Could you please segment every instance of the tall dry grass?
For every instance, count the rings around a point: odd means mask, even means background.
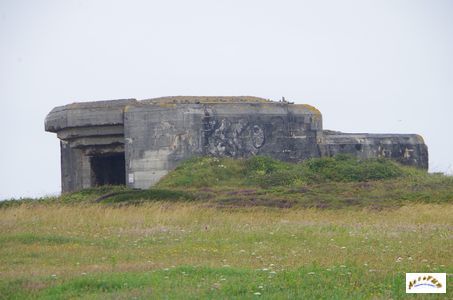
[[[217,267],[226,266],[246,268],[265,268],[271,266],[277,270],[289,269],[311,264],[316,264],[326,268],[350,264],[367,267],[371,272],[387,272],[393,270],[438,270],[451,264],[453,205],[413,205],[385,211],[356,210],[280,209],[252,208],[248,209],[218,209],[199,204],[181,203],[151,203],[141,206],[110,207],[101,205],[26,205],[0,210],[0,276],[10,278],[57,274],[63,276],[91,272],[144,270],[182,265],[207,266]]]

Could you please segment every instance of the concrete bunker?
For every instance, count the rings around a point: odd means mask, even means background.
[[[195,156],[227,156],[237,158],[263,155],[290,162],[298,162],[311,157],[332,156],[345,153],[361,158],[371,158],[386,157],[407,165],[428,169],[428,150],[421,136],[414,134],[357,134],[323,130],[321,113],[311,105],[276,102],[261,98],[248,96],[230,97],[177,96],[140,100],[131,99],[75,103],[55,108],[46,116],[45,131],[55,132],[61,141],[61,171],[62,191],[67,192],[105,184],[123,184],[135,188],[149,188],[185,159]]]

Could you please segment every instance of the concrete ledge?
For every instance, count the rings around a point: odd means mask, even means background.
[[[372,143],[378,141],[382,143],[401,143],[420,144],[424,144],[424,140],[420,135],[416,134],[380,134],[358,133],[346,133],[327,130],[323,131],[325,144],[345,144],[368,143]]]
[[[61,130],[57,132],[57,136],[59,139],[66,140],[83,137],[87,137],[119,135],[124,135],[124,127],[121,125],[108,125],[104,126],[98,126],[67,128]]]
[[[45,131],[57,132],[67,128],[96,126],[115,125],[123,124],[123,114],[125,106],[137,103],[136,99],[124,99],[122,100],[117,100],[93,102],[74,103],[67,105],[54,108],[47,116],[45,120]]]

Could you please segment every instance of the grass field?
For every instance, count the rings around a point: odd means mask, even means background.
[[[146,191],[133,191],[123,187],[101,187],[53,198],[3,202],[0,206],[0,299],[138,299],[163,298],[173,299],[226,298],[249,299],[261,298],[280,299],[405,299],[405,272],[440,272],[453,273],[452,231],[453,225],[453,179],[447,176],[432,175],[382,162],[366,162],[366,167],[358,163],[353,169],[343,160],[311,163],[294,167],[259,158],[258,162],[208,159],[195,160],[183,165],[160,182],[157,188]],[[447,282],[447,297],[453,287],[449,276]],[[344,177],[338,168],[349,168]],[[429,295],[442,300],[445,295]],[[311,167],[317,168],[317,173],[309,172]],[[427,295],[410,295],[422,299]],[[275,184],[277,178],[287,178]]]

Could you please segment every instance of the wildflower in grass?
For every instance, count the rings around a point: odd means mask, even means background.
[[[309,272],[308,275],[315,275],[315,272]]]
[[[259,296],[262,294],[259,292],[254,292],[254,295]]]
[[[221,286],[221,284],[219,283],[215,283],[212,285],[212,289],[219,289]]]

